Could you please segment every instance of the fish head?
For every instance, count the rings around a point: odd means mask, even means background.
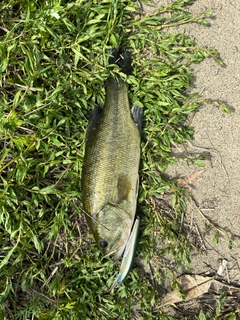
[[[107,204],[96,214],[95,219],[95,237],[99,247],[105,256],[111,256],[114,260],[118,260],[121,256],[124,250],[128,240],[133,222],[131,217],[125,209],[118,205]]]

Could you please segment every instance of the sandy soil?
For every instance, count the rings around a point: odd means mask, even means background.
[[[227,283],[240,284],[240,256],[239,252],[240,238],[240,203],[239,199],[240,193],[240,132],[239,127],[240,116],[240,0],[196,0],[189,10],[196,13],[209,9],[213,10],[209,20],[210,26],[191,24],[176,29],[175,32],[181,32],[185,30],[188,35],[195,40],[198,46],[216,47],[225,65],[221,67],[211,59],[204,60],[201,64],[194,66],[193,92],[202,92],[203,97],[222,101],[234,111],[231,115],[225,114],[214,104],[204,105],[197,111],[192,120],[191,124],[195,129],[194,140],[184,146],[176,146],[173,151],[176,155],[194,156],[192,155],[203,154],[207,157],[205,170],[194,165],[187,166],[186,163],[180,162],[179,166],[169,168],[167,172],[171,177],[189,178],[189,189],[195,201],[190,200],[186,216],[195,234],[196,242],[200,243],[202,253],[193,250],[191,260],[191,269],[181,271],[196,274],[216,274],[223,259],[227,261],[227,265],[220,278]],[[144,7],[145,11],[152,11],[156,8],[172,2],[167,0],[153,1],[151,6]],[[214,243],[214,236],[217,232],[219,236],[219,243]],[[233,249],[228,248],[231,240]],[[201,174],[193,179],[197,172]]]

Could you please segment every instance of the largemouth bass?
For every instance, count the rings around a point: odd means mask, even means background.
[[[105,82],[106,94],[104,107],[94,109],[87,131],[85,153],[82,172],[82,201],[87,221],[98,245],[104,254],[111,257],[116,261],[122,254],[128,241],[135,218],[138,190],[138,173],[140,157],[140,135],[142,120],[142,109],[138,107],[133,107],[131,112],[128,97],[128,84],[119,77],[115,78],[111,77]],[[130,62],[130,58],[128,52],[122,56],[125,61],[123,62],[123,70]]]

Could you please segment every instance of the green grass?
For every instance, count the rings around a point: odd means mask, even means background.
[[[108,69],[109,48],[120,46],[133,51],[133,74],[126,80],[131,84],[130,97],[132,104],[137,104],[144,107],[144,122],[141,159],[139,204],[143,212],[139,244],[137,255],[146,264],[153,258],[160,269],[154,276],[161,283],[161,270],[165,269],[169,277],[174,277],[164,264],[162,258],[166,254],[171,254],[178,264],[189,264],[190,247],[184,235],[179,234],[179,222],[185,210],[184,189],[177,186],[176,181],[169,181],[163,176],[168,164],[176,164],[177,160],[171,154],[171,142],[180,143],[192,137],[193,129],[184,124],[188,114],[194,111],[203,100],[196,94],[188,94],[192,77],[191,64],[200,62],[208,56],[220,63],[216,49],[198,48],[185,34],[171,34],[169,27],[192,22],[206,24],[205,16],[211,12],[202,13],[194,17],[188,11],[186,5],[191,4],[191,0],[178,0],[148,16],[140,17],[137,2],[129,0],[78,0],[74,2],[61,0],[2,0],[0,6],[0,138],[0,319],[130,319],[132,306],[136,304],[143,319],[171,319],[159,306],[160,298],[144,272],[138,267],[134,267],[123,286],[113,292],[108,291],[117,270],[111,260],[103,259],[95,245],[82,213],[80,184],[85,134],[90,110],[97,104],[102,104],[104,100],[104,82],[111,73],[121,73],[117,67],[113,70]],[[163,193],[171,190],[173,195],[172,205],[173,209],[170,213],[160,208],[157,201]],[[155,248],[158,240],[162,243],[161,249]]]

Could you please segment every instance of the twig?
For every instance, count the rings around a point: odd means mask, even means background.
[[[228,237],[229,238],[229,236],[227,234],[227,233],[217,226],[206,217],[199,207],[196,200],[194,199],[192,195],[190,195],[190,197],[194,204],[197,209],[197,210],[207,223],[209,224],[219,232],[224,235]]]
[[[236,258],[232,256],[232,259],[235,260],[239,273],[240,275],[240,268],[238,262]],[[240,283],[240,278],[239,276],[238,283],[239,285]]]
[[[62,173],[59,178],[54,185],[56,187],[60,181],[69,169],[70,167],[70,163],[67,167]]]
[[[205,245],[202,237],[198,228],[197,224],[196,223],[195,227],[198,235],[201,241],[200,241],[202,246],[204,250],[208,250],[207,249]]]
[[[43,89],[41,88],[36,88],[28,86],[26,86],[16,83],[12,83],[7,81],[3,81],[5,82],[3,83],[8,85],[17,87],[25,89],[27,91],[29,90],[35,92],[39,91],[43,91]]]
[[[53,270],[48,278],[44,283],[41,288],[42,289],[48,284],[54,275],[58,270],[59,267],[58,266],[53,269],[55,270]]]
[[[185,179],[180,179],[177,184],[180,187],[187,185],[191,183],[191,181],[195,180],[196,178],[205,172],[205,169],[201,169],[203,170],[197,171],[195,172]]]
[[[42,293],[34,290],[35,289],[30,288],[29,290],[30,292],[35,294],[43,298],[52,304],[56,304],[56,300],[54,300],[46,296]]]

